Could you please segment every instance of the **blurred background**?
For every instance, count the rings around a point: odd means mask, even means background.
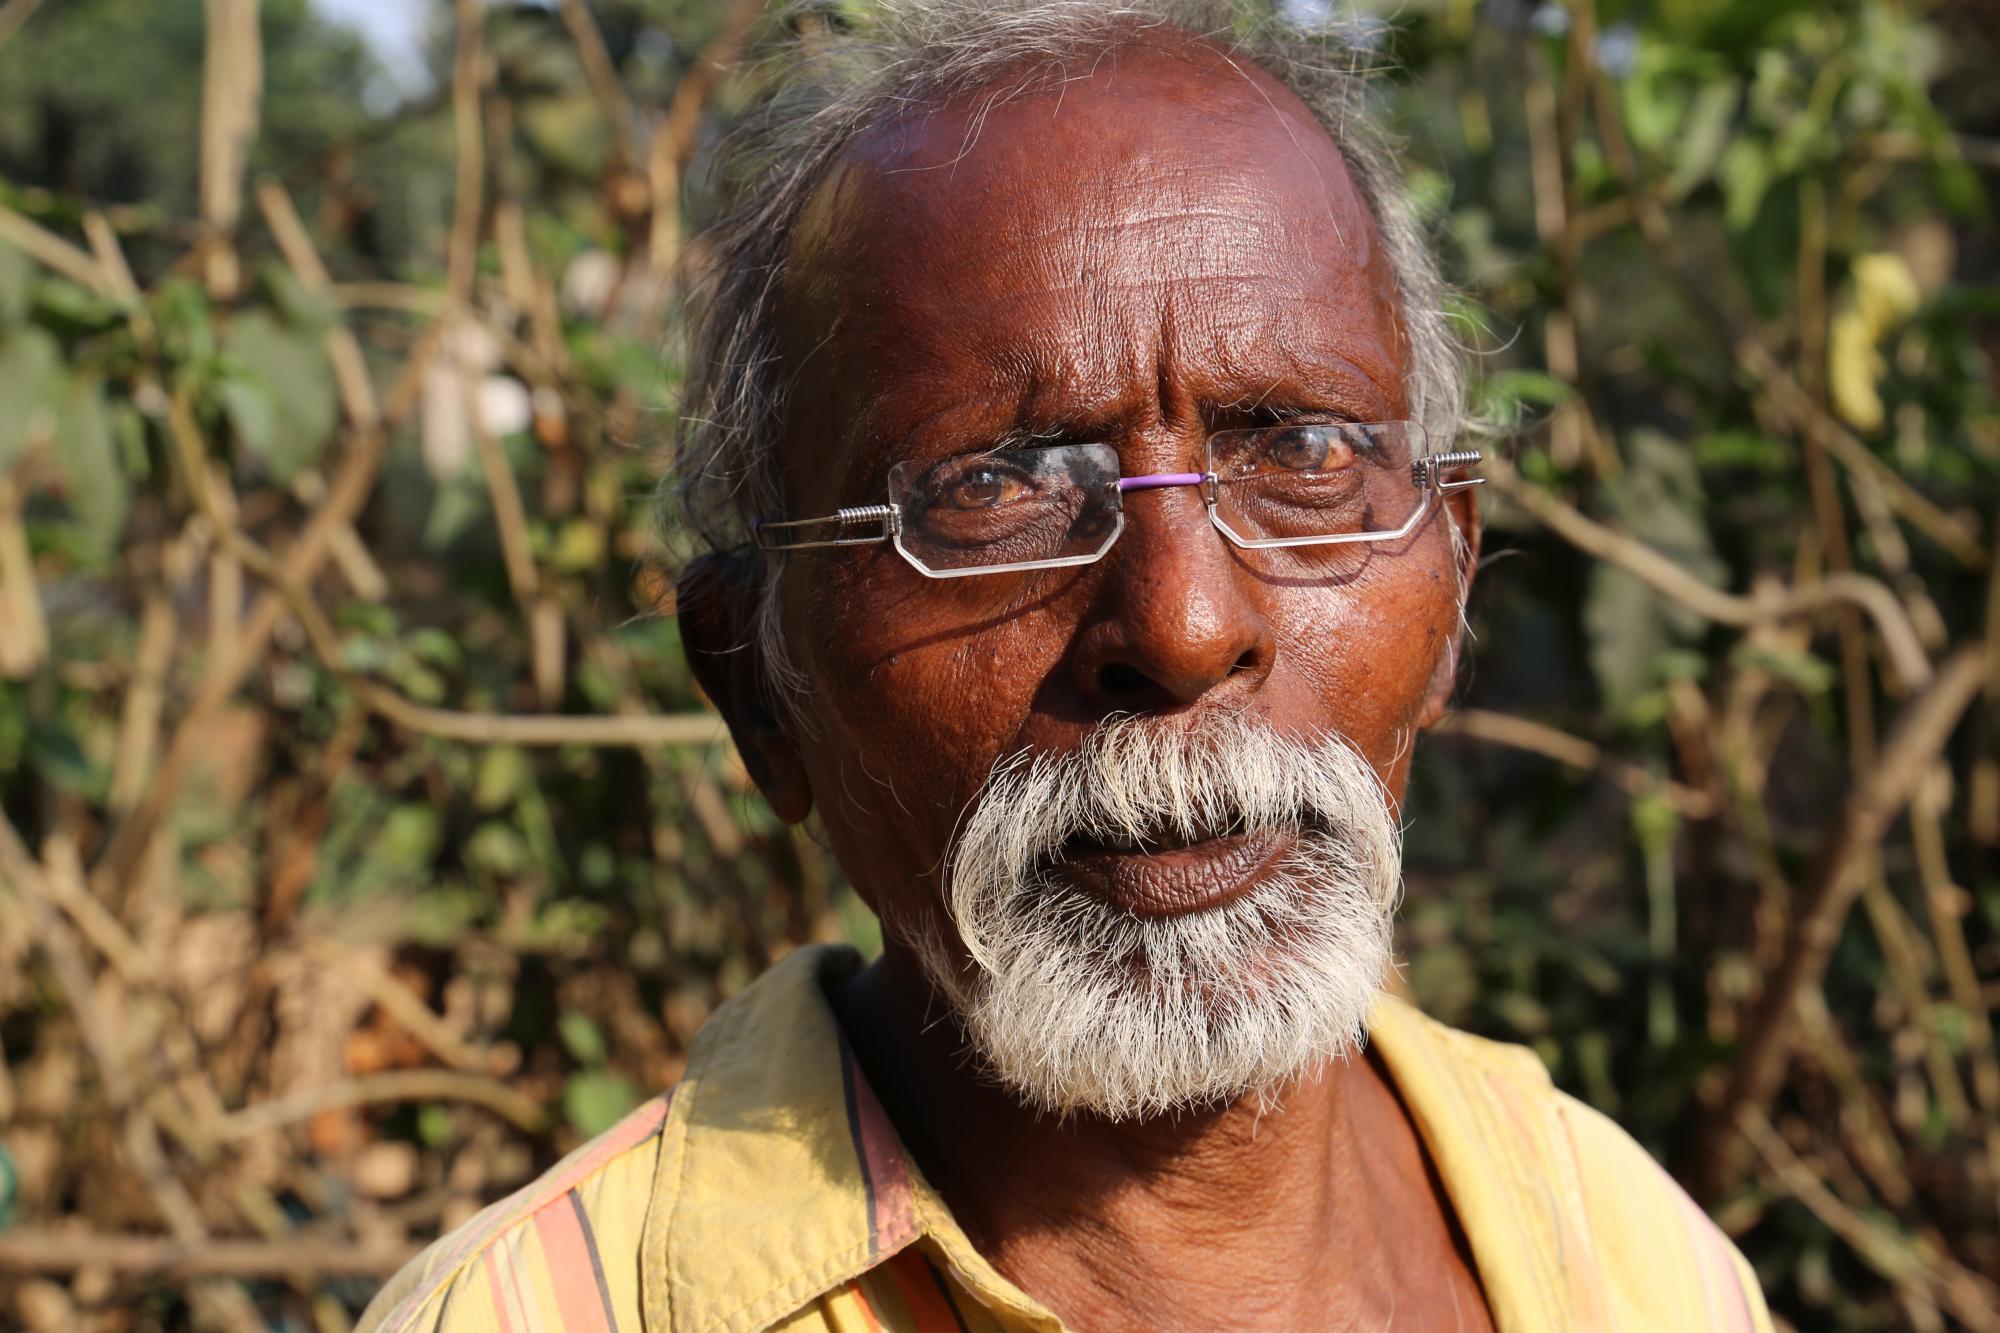
[[[0,0],[0,1325],[39,1330],[343,1328],[411,1252],[675,1079],[704,1016],[790,947],[876,934],[826,855],[758,803],[681,664],[668,575],[680,545],[650,504],[681,374],[676,337],[712,147],[756,87],[761,0]],[[1406,0],[1336,10],[1382,71],[1375,90],[1447,260],[1483,413],[1502,427],[1460,713],[1421,747],[1411,802],[1405,985],[1439,1018],[1534,1047],[1563,1086],[1607,1111],[1670,1164],[1750,1256],[1780,1316],[1796,1329],[2000,1327],[2000,785],[1998,645],[2000,9],[1977,0]],[[867,0],[830,0],[806,25],[866,22]]]

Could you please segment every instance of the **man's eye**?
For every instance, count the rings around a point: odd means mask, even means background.
[[[964,474],[947,488],[945,498],[950,507],[967,511],[993,508],[1018,498],[1026,489],[1019,478],[998,469],[982,468]]]
[[[1267,439],[1264,452],[1270,463],[1282,469],[1296,471],[1321,471],[1342,469],[1352,461],[1353,449],[1333,431],[1321,426],[1300,426],[1276,432]]]

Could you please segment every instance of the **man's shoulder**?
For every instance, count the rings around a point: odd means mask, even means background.
[[[1604,1113],[1559,1089],[1534,1051],[1450,1028],[1399,1001],[1387,1001],[1377,1015],[1377,1032],[1392,1069],[1458,1204],[1503,1219],[1542,1216],[1542,1224],[1529,1229],[1548,1240],[1536,1258],[1555,1264],[1551,1283],[1573,1276],[1579,1251],[1590,1255],[1589,1269],[1602,1276],[1601,1296],[1612,1308],[1601,1313],[1613,1326],[1768,1331],[1769,1320],[1755,1276],[1732,1243],[1642,1144]]]
[[[374,1298],[359,1324],[362,1333],[455,1333],[504,1328],[640,1328],[640,1243],[652,1194],[660,1143],[672,1096],[669,1092],[646,1103],[609,1130],[584,1143],[536,1180],[488,1207],[432,1244],[399,1272]]]
[[[1761,1331],[1772,1327],[1757,1277],[1734,1243],[1639,1142],[1603,1112],[1563,1092],[1553,1091],[1556,1107],[1577,1160],[1577,1174],[1600,1262],[1613,1279],[1614,1295],[1629,1309],[1659,1314],[1668,1303],[1682,1312],[1682,1319],[1661,1326]]]

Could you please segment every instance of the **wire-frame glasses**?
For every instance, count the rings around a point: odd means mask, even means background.
[[[1124,529],[1124,496],[1131,491],[1170,487],[1199,487],[1213,526],[1238,548],[1264,549],[1391,541],[1410,535],[1445,492],[1480,484],[1484,478],[1446,479],[1480,461],[1477,449],[1424,454],[1421,425],[1401,421],[1381,423],[1294,423],[1214,432],[1207,440],[1204,471],[1122,477],[1116,449],[1102,442],[988,450],[928,463],[899,463],[888,473],[888,503],[845,508],[818,518],[752,523],[758,547],[774,551],[889,543],[921,574],[939,579],[1084,565],[1103,558]]]

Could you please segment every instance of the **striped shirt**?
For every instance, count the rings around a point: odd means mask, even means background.
[[[813,948],[796,952],[716,1013],[697,1039],[683,1082],[566,1158],[545,1176],[439,1240],[377,1295],[361,1328],[394,1333],[553,1330],[689,1333],[779,1328],[800,1333],[965,1332],[1061,1329],[1061,1322],[980,1256],[905,1151],[841,1034],[825,992],[861,964],[851,949]],[[1755,1278],[1738,1252],[1647,1154],[1607,1118],[1556,1090],[1532,1053],[1452,1031],[1385,997],[1371,1035],[1432,1157],[1466,1236],[1497,1327],[1504,1332],[1712,1329],[1766,1333],[1772,1328]]]

